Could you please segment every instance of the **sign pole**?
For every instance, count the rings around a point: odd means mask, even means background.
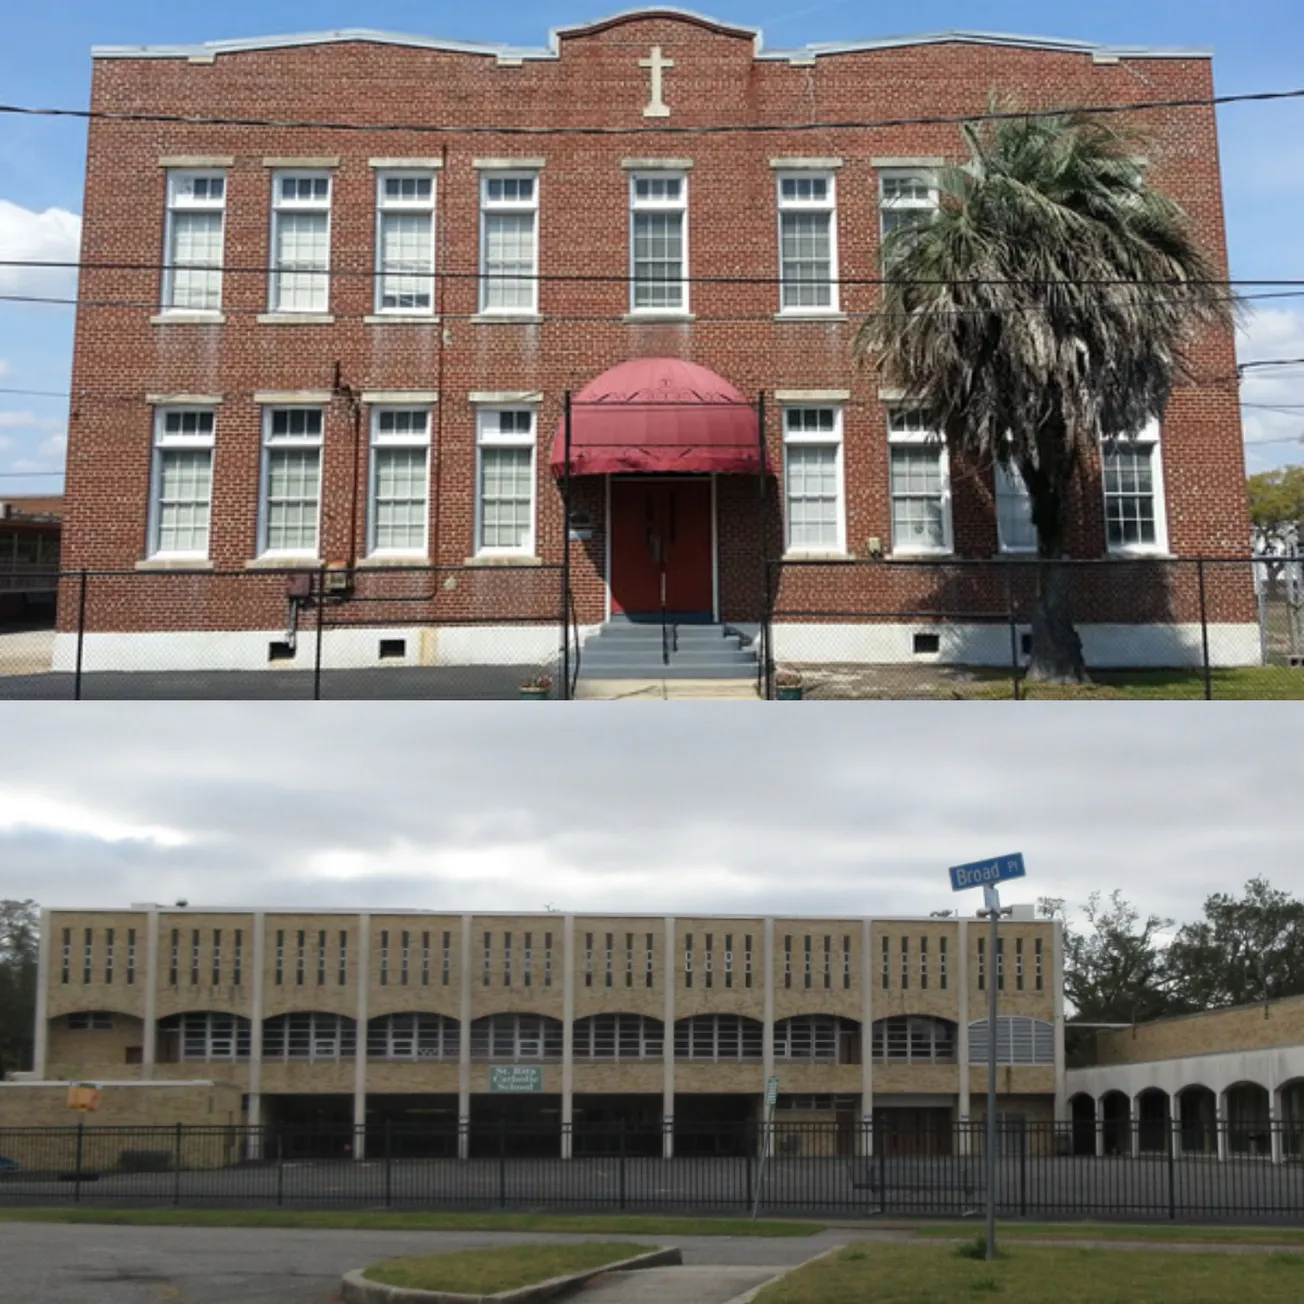
[[[763,1116],[763,1136],[751,1217],[753,1221],[757,1219],[766,1167],[770,1152],[779,1082],[778,1077],[767,1077],[765,1101],[765,1112]]]
[[[998,924],[1001,912],[999,889],[987,886],[984,891],[986,909],[989,917],[989,959],[987,976],[988,994],[988,1076],[986,1130],[986,1259],[990,1261],[997,1257],[996,1230],[997,1058],[998,956]]]

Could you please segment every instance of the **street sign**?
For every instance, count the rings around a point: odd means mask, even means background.
[[[991,886],[1007,880],[1025,877],[1026,872],[1022,853],[1013,853],[987,860],[954,866],[949,869],[953,891],[960,891],[981,886]]]
[[[492,1066],[490,1070],[490,1091],[496,1093],[529,1093],[542,1091],[542,1071],[541,1067],[519,1066]]]
[[[777,1076],[772,1076],[767,1079],[766,1085],[765,1104],[767,1109],[772,1109],[776,1106],[779,1087],[779,1080]]]

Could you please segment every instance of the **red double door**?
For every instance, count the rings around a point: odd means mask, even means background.
[[[611,603],[613,612],[634,615],[665,611],[679,615],[713,616],[713,595],[711,483],[706,479],[683,479],[613,479],[611,483]]]

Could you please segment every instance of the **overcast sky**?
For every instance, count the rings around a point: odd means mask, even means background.
[[[1056,894],[1079,904],[1091,889],[1120,887],[1143,908],[1183,918],[1197,914],[1205,896],[1262,872],[1280,887],[1304,894],[1304,804],[1298,800],[1299,713],[1268,704],[895,704],[748,709],[729,702],[524,709],[510,704],[85,703],[66,709],[13,702],[4,712],[6,766],[0,784],[0,894],[60,906],[162,902],[439,909],[920,913],[955,906],[944,871],[949,864],[1022,849],[1031,875],[1006,901]],[[968,911],[981,904],[974,892],[959,900]]]

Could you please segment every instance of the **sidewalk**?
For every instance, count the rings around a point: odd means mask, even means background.
[[[609,1274],[592,1280],[572,1297],[581,1304],[729,1304],[785,1270],[768,1266],[690,1266],[686,1265]]]

